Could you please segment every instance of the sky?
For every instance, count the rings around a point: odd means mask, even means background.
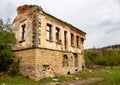
[[[110,45],[119,44],[120,44],[120,0],[0,0],[1,5],[0,6],[0,18],[3,18],[1,19],[6,20],[8,17],[11,18],[11,23],[17,15],[16,8],[19,6],[27,4],[37,5],[42,7],[44,11],[58,18],[71,24],[81,30],[82,30],[87,33],[86,36],[86,38],[84,46],[86,49],[89,48],[99,48]]]

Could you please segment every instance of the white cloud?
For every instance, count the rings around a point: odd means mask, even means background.
[[[120,43],[120,29],[120,16],[119,18],[120,12],[120,0],[50,0],[12,0],[1,0],[2,5],[0,5],[0,19],[1,17],[5,19],[9,17],[13,19],[16,15],[17,14],[16,9],[18,6],[26,4],[35,4],[41,6],[47,12],[63,20],[68,22],[77,27],[81,29],[87,33],[87,37],[85,43],[85,48],[96,47],[100,47],[104,46],[109,45]]]

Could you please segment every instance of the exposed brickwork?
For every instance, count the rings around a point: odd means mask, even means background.
[[[17,42],[14,44],[13,49],[17,57],[21,57],[22,58],[20,64],[20,71],[23,75],[28,76],[33,79],[38,80],[45,77],[53,77],[57,75],[64,75],[77,72],[83,70],[84,63],[83,46],[84,41],[85,37],[85,33],[82,31],[63,21],[54,17],[47,13],[43,11],[41,7],[34,5],[26,5],[18,7],[17,12],[18,10],[18,15],[14,21],[12,27],[12,29],[15,34]],[[71,41],[71,32],[74,36],[72,40],[74,41]],[[72,46],[71,43],[71,42],[73,42]],[[48,24],[48,29],[47,27]]]

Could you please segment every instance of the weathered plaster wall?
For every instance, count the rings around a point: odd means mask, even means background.
[[[81,43],[80,38],[86,39],[85,38],[85,36],[79,32],[75,30],[73,30],[68,26],[67,26],[64,24],[57,21],[53,18],[49,17],[51,16],[44,15],[42,19],[42,23],[41,34],[42,37],[41,38],[42,43],[41,41],[41,45],[39,45],[39,47],[52,49],[65,51],[64,35],[64,31],[67,31],[67,50],[66,51],[74,52],[78,53],[82,53],[83,47],[83,43]],[[52,40],[51,41],[47,40],[46,39],[46,24],[48,23],[52,25]],[[71,41],[70,43],[71,37],[70,33],[73,33],[75,38],[74,39],[77,37],[75,36],[79,36],[79,42],[80,46],[78,48],[76,45],[76,41],[75,39],[74,42],[74,46],[71,46]],[[55,31],[56,27],[60,28],[60,32],[61,42],[57,43],[59,42],[56,42],[56,38]]]

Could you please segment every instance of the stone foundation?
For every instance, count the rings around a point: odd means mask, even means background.
[[[19,51],[15,51],[15,53],[17,57],[21,57],[20,66],[20,71],[24,76],[28,76],[33,79],[38,80],[45,77],[52,77],[57,76],[70,74],[80,71],[82,71],[82,65],[83,59],[81,58],[83,58],[80,54],[76,54],[78,55],[78,65],[79,66],[75,67],[75,62],[74,53],[70,52],[66,52],[54,50],[40,48],[32,49],[33,48]],[[63,56],[66,55],[68,56],[68,66],[63,66]]]

